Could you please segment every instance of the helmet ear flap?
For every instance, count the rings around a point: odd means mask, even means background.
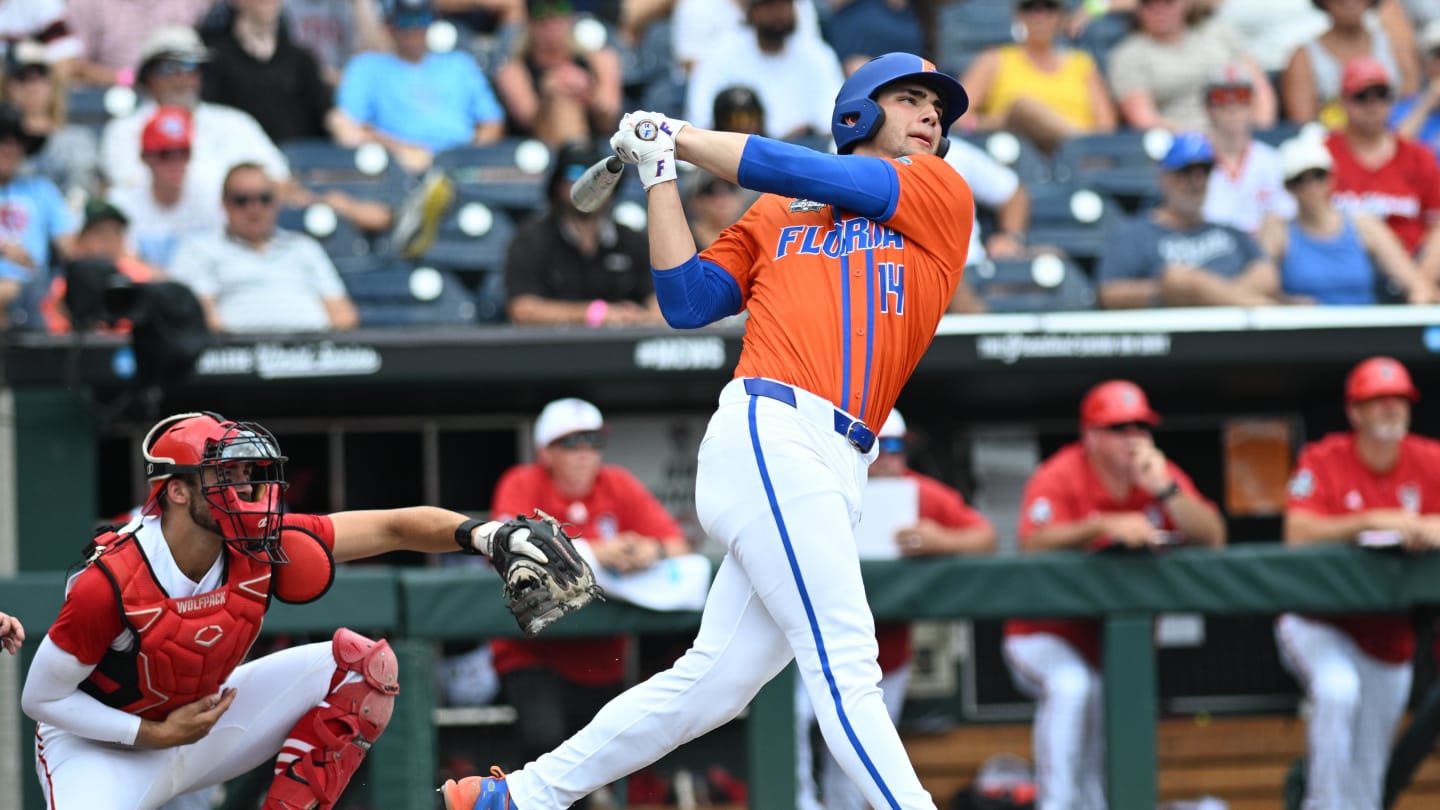
[[[936,156],[943,159],[947,154],[950,147],[950,141],[947,137],[942,135],[939,141],[936,153]]]
[[[856,99],[853,104],[844,109],[837,109],[832,127],[838,154],[848,154],[859,144],[869,139],[883,126],[885,119],[884,109],[877,102],[870,98]],[[844,119],[855,118],[852,123],[845,123]]]

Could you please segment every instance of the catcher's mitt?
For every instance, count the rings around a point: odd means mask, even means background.
[[[536,635],[555,621],[604,595],[587,563],[577,552],[571,539],[553,517],[537,509],[533,516],[519,516],[506,522],[495,531],[491,546],[490,559],[502,578],[509,608],[523,631],[530,636]]]

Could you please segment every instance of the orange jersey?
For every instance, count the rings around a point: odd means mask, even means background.
[[[701,255],[727,270],[737,283],[749,317],[735,377],[767,377],[809,390],[871,425],[881,425],[929,344],[963,274],[973,221],[973,198],[967,182],[944,160],[929,154],[891,159],[899,180],[898,201],[891,217],[881,222],[812,202],[765,194]]]

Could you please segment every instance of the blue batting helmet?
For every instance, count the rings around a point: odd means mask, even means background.
[[[968,94],[956,79],[941,71],[930,61],[909,53],[891,52],[871,59],[852,74],[843,84],[837,96],[832,115],[832,135],[839,153],[846,154],[878,131],[884,120],[883,109],[873,100],[882,87],[903,79],[919,82],[933,90],[941,99],[943,110],[940,123],[942,136],[968,108]],[[943,155],[948,142],[942,141],[939,153]]]

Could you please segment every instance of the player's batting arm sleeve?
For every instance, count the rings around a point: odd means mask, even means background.
[[[893,214],[899,201],[899,182],[895,169],[888,161],[873,157],[825,154],[804,147],[752,135],[746,142],[737,173],[740,184],[749,189],[833,205],[871,219],[884,221]]]
[[[47,635],[41,642],[29,669],[23,689],[21,703],[23,711],[33,719],[86,738],[98,741],[131,745],[135,742],[141,723],[141,717],[107,706],[79,689],[79,685],[95,667],[83,663],[56,645]]]
[[[666,322],[674,328],[697,328],[740,312],[742,300],[740,289],[734,277],[718,264],[695,255],[679,266],[667,269],[651,268],[656,298]]]

